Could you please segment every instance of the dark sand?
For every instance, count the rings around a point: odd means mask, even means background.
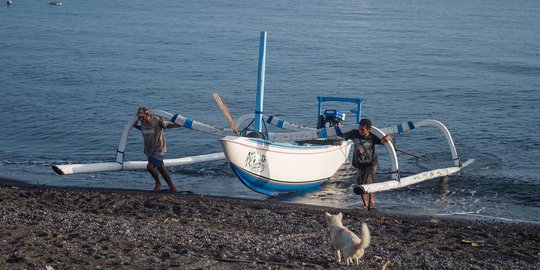
[[[371,230],[372,241],[361,262],[361,269],[380,269],[385,262],[390,261],[386,269],[540,269],[540,225],[390,215],[371,211],[336,209],[292,204],[220,198],[195,195],[118,190],[59,188],[28,186],[0,179],[0,269],[7,269],[75,269],[163,269],[167,268],[190,269],[350,269],[354,268],[338,264],[325,222],[324,212],[344,212],[344,224],[358,234],[361,222],[366,222]]]

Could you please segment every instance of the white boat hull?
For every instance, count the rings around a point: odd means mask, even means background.
[[[311,145],[307,146],[284,143],[276,143],[261,139],[242,137],[227,136],[219,140],[224,150],[225,156],[232,170],[247,187],[257,192],[268,195],[277,195],[290,192],[309,189],[318,187],[332,176],[345,161],[348,157],[352,142],[344,141],[337,145]]]

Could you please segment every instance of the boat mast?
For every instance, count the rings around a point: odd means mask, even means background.
[[[262,31],[260,35],[260,43],[259,54],[258,69],[257,92],[256,102],[255,119],[254,127],[256,132],[262,132],[263,105],[264,97],[264,90],[265,72],[266,50],[266,40],[267,32]]]

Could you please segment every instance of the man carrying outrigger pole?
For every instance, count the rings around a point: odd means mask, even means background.
[[[154,192],[159,192],[161,188],[161,184],[158,173],[159,172],[166,182],[172,192],[176,192],[177,191],[167,170],[163,162],[164,155],[167,150],[164,129],[180,127],[182,126],[172,123],[166,123],[163,118],[151,115],[149,110],[145,107],[140,107],[137,112],[138,120],[134,127],[140,130],[144,140],[144,152],[148,159],[147,169],[155,180]]]
[[[387,134],[381,139],[370,133],[372,125],[371,120],[365,118],[360,121],[358,129],[354,129],[340,136],[346,139],[351,139],[354,144],[354,150],[352,164],[358,170],[357,183],[358,185],[369,184],[373,182],[378,164],[378,157],[375,151],[375,145],[381,145],[391,140],[390,134]],[[371,192],[369,195],[369,202],[367,201],[366,194],[361,194],[364,207],[370,210],[374,207],[374,196]]]

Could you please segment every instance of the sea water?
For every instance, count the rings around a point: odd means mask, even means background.
[[[181,114],[201,122],[224,127],[228,125],[210,93],[218,92],[236,117],[255,110],[259,31],[268,31],[264,111],[295,123],[316,126],[316,95],[364,98],[363,116],[371,118],[377,127],[384,127],[410,120],[435,119],[444,123],[452,134],[461,160],[475,159],[474,163],[445,181],[432,180],[398,190],[375,194],[377,210],[390,212],[477,217],[500,220],[540,222],[539,134],[540,74],[540,2],[535,0],[380,1],[364,0],[183,1],[99,0],[92,1],[72,0],[61,6],[49,6],[47,1],[21,0],[0,9],[2,24],[0,31],[0,175],[42,185],[151,190],[154,182],[146,171],[117,172],[59,176],[51,170],[51,164],[108,162],[114,160],[117,145],[124,127],[140,105]],[[212,195],[267,200],[265,196],[256,193],[243,186],[230,171],[224,160],[169,168],[178,190]],[[442,133],[432,127],[393,137],[398,148],[427,158],[423,161],[403,154],[399,158],[401,174],[407,175],[451,165],[451,155]],[[284,201],[341,207],[360,208],[360,199],[352,193],[355,171],[347,162],[321,190],[276,198]],[[167,130],[169,158],[221,152],[216,136],[186,129]],[[129,136],[126,160],[144,160],[141,136],[134,130]],[[376,180],[383,181],[390,178],[389,157],[381,146],[378,150],[381,161]]]

